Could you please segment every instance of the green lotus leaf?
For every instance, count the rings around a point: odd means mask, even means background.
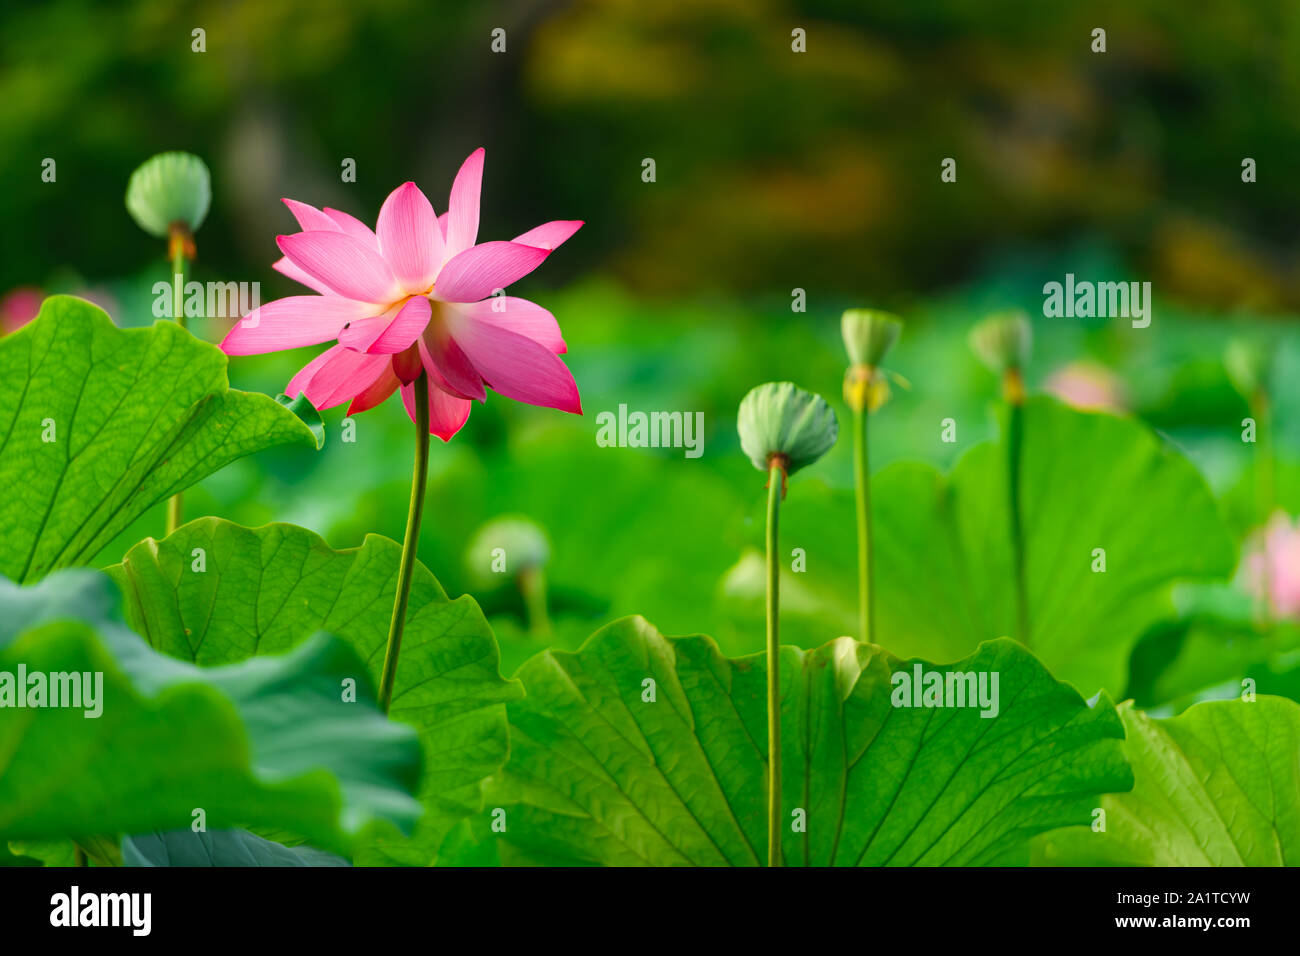
[[[325,867],[348,866],[348,861],[338,856],[307,846],[288,847],[243,830],[227,830],[200,832],[185,829],[134,835],[123,839],[122,850],[124,865],[138,867],[228,867],[232,866],[279,867]]]
[[[31,582],[58,568],[88,563],[120,532],[152,506],[247,454],[289,442],[315,448],[316,440],[309,426],[268,396],[228,389],[224,354],[167,321],[142,329],[118,329],[100,308],[71,296],[47,298],[37,319],[0,341],[0,485],[9,490],[0,502],[0,574],[20,582]]]
[[[1088,695],[1103,687],[1114,697],[1126,692],[1129,658],[1141,635],[1157,621],[1175,615],[1172,594],[1177,581],[1212,580],[1232,573],[1236,550],[1207,485],[1193,465],[1149,428],[1131,419],[1073,411],[1049,399],[1033,399],[1025,405],[1022,504],[1029,624],[1028,646],[1050,671]],[[1007,515],[1006,448],[1002,441],[976,445],[962,457],[949,477],[920,462],[899,462],[875,474],[872,488],[877,639],[896,653],[949,661],[970,653],[984,640],[1016,634],[1014,580]],[[818,634],[840,632],[852,618],[856,561],[851,495],[804,481],[798,505],[782,509],[782,544],[805,549],[809,573],[794,575],[824,610],[791,619],[783,638],[810,645]],[[761,611],[761,595],[751,595],[748,608]]]
[[[948,666],[901,660],[878,647],[840,638],[811,651],[781,648],[783,815],[791,822],[781,841],[786,865],[977,865],[1027,859],[1027,838],[1055,827],[1087,822],[1102,793],[1127,789],[1133,781],[1119,749],[1123,731],[1113,706],[1104,697],[1092,708],[1071,688],[1055,680],[1024,648],[1007,638],[986,643],[966,660]],[[527,695],[509,705],[512,757],[489,791],[488,805],[505,826],[485,834],[506,862],[636,865],[755,865],[765,856],[766,656],[726,659],[708,637],[665,638],[641,618],[626,618],[599,631],[576,653],[546,651],[519,670]],[[990,690],[998,674],[997,707],[952,706],[945,709],[893,706],[895,691],[918,670],[943,676],[970,673]]]
[[[1177,717],[1158,720],[1126,703],[1119,709],[1128,735],[1123,747],[1133,769],[1135,784],[1130,793],[1106,795],[1099,805],[1106,815],[1096,820],[1105,828],[1068,828],[1038,838],[1036,860],[1052,865],[1151,866],[1296,866],[1300,860],[1300,704],[1283,698],[1260,696],[1253,700],[1210,701],[1195,705]]]
[[[376,685],[383,663],[401,548],[388,538],[370,535],[359,549],[333,550],[316,534],[294,525],[270,524],[253,530],[212,517],[187,524],[165,539],[140,542],[109,572],[127,595],[127,619],[159,651],[209,667],[286,651],[320,629],[338,635],[356,650]],[[412,838],[377,839],[358,850],[356,863],[433,863],[439,844],[456,820],[481,808],[481,782],[504,764],[508,746],[504,703],[520,694],[519,683],[501,678],[498,650],[490,628],[475,601],[469,595],[451,601],[431,572],[417,563],[390,714],[419,731],[426,767],[419,796],[427,810]]]
[[[359,836],[395,826],[410,829],[421,809],[413,795],[419,781],[421,751],[411,729],[386,720],[378,709],[366,670],[352,647],[326,634],[315,635],[288,654],[207,669],[158,653],[122,622],[118,590],[104,573],[68,569],[26,589],[0,579],[0,700],[7,675],[27,675],[27,707],[0,706],[0,753],[7,755],[0,779],[0,840],[45,840],[190,827],[200,809],[205,827],[251,825],[282,828],[320,845],[345,852]],[[79,676],[82,696],[53,707],[53,675]],[[31,675],[44,675],[45,706],[34,707],[36,686]]]

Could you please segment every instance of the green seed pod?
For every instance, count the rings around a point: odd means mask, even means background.
[[[465,555],[465,563],[476,588],[488,589],[518,577],[521,573],[544,566],[549,561],[550,545],[542,528],[529,518],[521,515],[507,515],[495,518],[482,525],[472,538]]]
[[[786,475],[791,474],[821,458],[835,443],[838,431],[837,421],[833,410],[823,398],[803,390],[788,382],[762,384],[752,389],[740,403],[738,418],[738,430],[742,449],[757,469],[767,472],[772,456],[782,456]]]
[[[209,210],[211,198],[210,174],[204,162],[194,155],[183,152],[167,152],[152,157],[136,169],[130,177],[125,200],[128,211],[140,227],[157,238],[167,238],[172,223],[182,222],[192,234],[200,227]]]
[[[891,313],[867,309],[849,309],[842,314],[841,327],[843,339],[851,364],[877,368],[900,334],[902,326],[901,320]]]
[[[1020,310],[1009,310],[991,315],[980,322],[971,330],[969,340],[971,348],[986,366],[996,374],[1022,370],[1029,360],[1032,344],[1032,327],[1026,314]]]
[[[1274,355],[1261,342],[1240,338],[1229,341],[1224,360],[1226,371],[1233,386],[1240,394],[1249,399],[1268,389]]]

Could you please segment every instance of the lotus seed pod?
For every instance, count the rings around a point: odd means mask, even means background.
[[[493,519],[481,526],[472,539],[466,551],[465,562],[476,587],[486,589],[515,578],[522,572],[543,566],[549,561],[550,547],[546,534],[538,524],[523,515],[508,515]]]
[[[1032,327],[1026,314],[1018,309],[993,314],[978,323],[971,331],[969,341],[972,349],[985,365],[998,375],[1013,371],[1022,370],[1029,360],[1032,344]]]
[[[837,421],[833,410],[822,397],[803,390],[788,382],[762,384],[752,389],[741,402],[738,417],[738,430],[742,449],[757,469],[767,472],[773,456],[781,456],[785,472],[789,475],[821,458],[835,443],[838,431]]]
[[[901,320],[891,313],[866,309],[849,309],[842,314],[841,329],[844,342],[851,364],[878,367],[900,334],[902,326]]]
[[[1234,339],[1229,344],[1225,353],[1225,367],[1229,378],[1236,390],[1245,397],[1252,398],[1268,387],[1273,357],[1272,353],[1258,342],[1244,339]]]
[[[171,224],[178,222],[184,224],[190,233],[197,231],[207,215],[211,199],[210,174],[204,162],[192,154],[181,152],[167,152],[152,157],[135,170],[130,178],[126,195],[126,207],[139,226],[150,234],[159,238],[167,238]]]

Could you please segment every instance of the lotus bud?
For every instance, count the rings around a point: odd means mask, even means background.
[[[485,590],[546,566],[550,556],[550,546],[543,529],[530,519],[520,515],[508,515],[493,519],[481,526],[472,539],[465,555],[466,566],[477,587]]]
[[[751,390],[740,403],[738,418],[738,430],[742,449],[757,469],[767,472],[775,465],[781,467],[783,478],[817,461],[834,445],[839,430],[834,410],[822,397],[803,390],[788,382],[761,384]]]
[[[1010,310],[991,315],[980,322],[971,330],[969,341],[972,349],[985,365],[1002,377],[1004,398],[1015,405],[1024,402],[1023,370],[1029,361],[1032,345],[1032,327],[1026,314],[1020,310]]]
[[[202,224],[209,210],[211,199],[210,174],[204,162],[194,155],[183,152],[167,152],[152,157],[135,170],[129,180],[126,196],[126,207],[139,226],[153,236],[169,239],[173,246],[168,255],[174,255],[176,245],[181,243],[187,256],[193,258],[192,236]]]

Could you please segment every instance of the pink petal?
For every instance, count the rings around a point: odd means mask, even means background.
[[[385,201],[379,214],[376,232],[383,257],[389,264],[406,292],[417,293],[428,291],[443,259],[443,240],[433,208],[421,190],[412,182],[407,182],[393,191]]]
[[[324,295],[335,296],[335,292],[326,285],[315,278],[308,273],[292,263],[287,257],[282,257],[277,262],[273,263],[272,268],[289,278],[306,286]]]
[[[448,318],[448,325],[453,336],[487,384],[497,392],[522,402],[581,414],[581,404],[577,386],[565,364],[547,348],[524,336],[489,323],[452,311]]]
[[[361,392],[354,398],[347,411],[347,415],[351,416],[379,405],[389,397],[398,387],[400,383],[392,368],[391,360],[386,366],[382,374],[367,388]]]
[[[343,232],[356,238],[373,251],[378,252],[379,248],[378,238],[372,230],[362,222],[349,214],[326,206],[323,211],[338,227]]]
[[[559,220],[546,223],[526,232],[515,238],[512,242],[553,250],[570,238],[585,222],[576,220],[570,221]]]
[[[443,301],[463,303],[474,302],[492,294],[495,289],[502,288],[532,272],[549,255],[549,251],[533,246],[501,241],[492,241],[477,245],[454,256],[441,268],[435,287],[435,296]]]
[[[449,199],[445,258],[449,258],[473,246],[477,237],[480,215],[480,196],[485,150],[481,147],[470,154],[462,165],[453,183]]]
[[[481,377],[475,367],[456,343],[444,330],[439,334],[432,332],[421,338],[420,353],[423,365],[435,382],[457,397],[482,401],[487,397]]]
[[[562,354],[568,351],[557,322],[552,313],[529,300],[508,296],[490,296],[478,302],[454,305],[455,310],[475,319],[483,321],[534,340],[556,354]]]
[[[282,202],[287,206],[304,232],[305,231],[322,230],[338,231],[338,227],[329,216],[309,204],[286,198],[282,198]]]
[[[320,230],[276,237],[277,243],[289,260],[342,296],[359,301],[388,305],[401,296],[397,281],[386,260],[356,239],[341,232]]]
[[[291,398],[296,397],[303,391],[314,376],[329,359],[343,347],[336,345],[318,355],[296,373],[285,388],[285,394]]]
[[[317,409],[325,409],[341,404],[361,395],[373,386],[391,367],[391,357],[384,355],[369,355],[336,345],[325,353],[328,357],[314,372],[301,390]]]
[[[371,344],[384,332],[395,316],[395,312],[390,309],[382,314],[363,318],[351,323],[345,328],[340,330],[336,338],[339,344],[355,351],[367,352]]]
[[[450,440],[464,425],[468,417],[472,403],[468,400],[455,397],[446,392],[430,381],[427,386],[429,396],[430,432],[445,441]],[[403,402],[412,421],[416,420],[414,401],[414,389],[417,383],[403,385],[401,390]]]
[[[378,317],[379,321],[367,320],[353,325],[338,334],[339,343],[352,349],[373,354],[395,354],[409,348],[420,336],[430,321],[431,307],[427,297],[411,297],[393,316],[386,315]]]
[[[438,218],[439,227],[445,239],[447,232],[447,224],[449,213],[443,213]]]
[[[292,296],[270,302],[252,311],[232,328],[220,346],[229,355],[259,354],[317,344],[334,339],[347,324],[364,318],[373,311],[373,306],[337,296]]]

